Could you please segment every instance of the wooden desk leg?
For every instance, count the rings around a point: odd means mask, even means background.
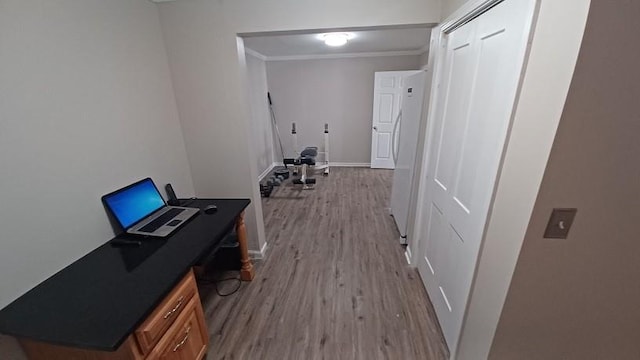
[[[246,230],[244,219],[244,211],[236,218],[236,231],[238,239],[240,249],[241,265],[241,281],[251,281],[254,277],[254,269],[251,260],[248,255],[248,248]]]

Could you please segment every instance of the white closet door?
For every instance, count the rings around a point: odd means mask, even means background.
[[[521,73],[534,6],[534,0],[508,0],[496,6],[472,21],[446,36],[445,61],[439,68],[443,71],[434,115],[426,180],[426,199],[420,199],[425,209],[426,218],[422,220],[426,227],[425,236],[421,241],[421,255],[418,266],[420,273],[432,300],[446,340],[453,354],[456,348],[496,179]]]

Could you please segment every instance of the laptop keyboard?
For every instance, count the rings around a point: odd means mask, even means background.
[[[151,233],[167,223],[170,220],[185,210],[183,209],[173,208],[171,209],[152,221],[138,230],[139,231]]]

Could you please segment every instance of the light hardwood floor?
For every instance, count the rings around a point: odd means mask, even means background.
[[[448,353],[430,302],[416,271],[408,266],[398,239],[398,233],[388,211],[392,171],[361,168],[332,168],[329,177],[319,177],[315,190],[297,191],[290,185],[278,188],[271,197],[262,200],[268,246],[266,259],[257,263],[256,277],[252,282],[243,284],[237,293],[228,297],[217,296],[211,287],[202,289],[211,341],[207,359],[447,359]]]

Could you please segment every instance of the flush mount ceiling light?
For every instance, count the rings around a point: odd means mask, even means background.
[[[327,33],[318,35],[319,39],[324,41],[326,45],[334,47],[343,46],[351,39],[355,37],[352,33],[342,32],[336,32],[334,33]]]

